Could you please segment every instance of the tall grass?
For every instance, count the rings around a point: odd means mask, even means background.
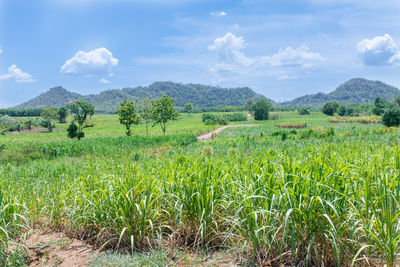
[[[55,141],[32,145],[37,151],[52,156],[28,161],[22,164],[11,161],[0,165],[2,192],[0,208],[0,235],[4,259],[10,256],[8,240],[17,240],[27,227],[39,221],[51,229],[62,229],[70,234],[84,238],[100,247],[136,251],[159,249],[168,246],[181,246],[207,252],[224,247],[240,248],[247,260],[258,264],[311,266],[384,265],[393,266],[399,263],[398,258],[400,234],[399,215],[400,179],[400,155],[397,145],[397,131],[383,131],[378,135],[366,125],[361,125],[349,136],[338,134],[325,138],[289,138],[284,141],[271,135],[275,126],[269,122],[250,129],[233,129],[237,134],[214,139],[207,144],[195,143],[193,135],[173,135],[168,137],[97,138],[78,143]],[[15,148],[24,147],[20,144],[14,144]],[[335,128],[339,133],[345,130]]]

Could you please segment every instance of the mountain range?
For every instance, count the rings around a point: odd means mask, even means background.
[[[310,107],[317,108],[321,107],[326,103],[335,101],[346,104],[350,104],[373,103],[376,98],[379,97],[385,100],[391,100],[400,93],[399,89],[395,87],[379,81],[373,81],[361,78],[354,78],[340,85],[333,91],[329,93],[319,93],[302,96],[290,101],[279,103],[280,106],[297,107]]]
[[[165,94],[173,98],[178,107],[183,107],[185,103],[191,103],[196,107],[232,106],[243,105],[249,97],[257,100],[265,96],[258,94],[248,87],[232,88],[223,88],[198,84],[186,84],[170,82],[155,82],[148,86],[107,90],[98,94],[82,95],[68,91],[62,87],[55,87],[26,102],[14,107],[20,109],[51,107],[61,107],[75,100],[81,98],[95,105],[96,112],[103,113],[113,113],[124,99],[131,100],[139,100],[148,97],[152,99],[159,98]],[[333,91],[329,93],[320,93],[307,95],[296,98],[290,101],[278,103],[275,105],[286,107],[307,107],[318,108],[322,107],[325,103],[335,101],[348,104],[373,103],[377,96],[385,100],[391,100],[400,93],[399,89],[395,87],[379,81],[373,81],[361,78],[354,78],[340,85]]]
[[[62,87],[55,87],[26,102],[14,107],[14,108],[23,109],[49,107],[61,107],[75,100],[81,98],[93,104],[97,113],[113,113],[124,99],[131,100],[139,100],[148,97],[155,100],[165,94],[174,99],[177,106],[182,107],[187,103],[191,103],[196,107],[232,106],[243,105],[247,99],[252,98],[256,100],[262,98],[263,96],[254,92],[253,90],[247,87],[235,88],[223,88],[198,84],[185,84],[170,82],[156,82],[146,87],[138,86],[140,87],[107,90],[98,94],[82,95],[71,92]]]

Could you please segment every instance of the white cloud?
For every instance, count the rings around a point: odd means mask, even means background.
[[[310,67],[325,60],[319,53],[313,52],[305,45],[296,48],[288,47],[271,56],[265,56],[249,57],[243,52],[247,45],[243,37],[238,37],[229,32],[222,37],[215,39],[213,43],[208,46],[208,50],[216,53],[214,62],[208,67],[208,71],[212,74],[216,76],[226,75],[234,73],[243,74],[260,70],[266,66],[273,67],[287,66],[302,67]],[[283,76],[277,79],[294,79],[299,78],[296,76]]]
[[[225,16],[228,14],[224,11],[220,11],[222,12],[210,12],[210,15],[213,16]]]
[[[107,84],[112,83],[110,81],[104,78],[101,78],[100,81],[100,83]]]
[[[2,48],[0,46],[0,54],[4,53],[3,52]]]
[[[296,75],[291,76],[289,75],[280,75],[282,76],[278,76],[277,79],[280,80],[291,80],[298,79],[298,76]]]
[[[357,44],[357,49],[362,58],[365,65],[378,66],[386,65],[395,64],[400,62],[400,53],[399,49],[393,39],[389,34],[386,34],[382,36],[377,36],[372,39],[365,39],[361,41]]]
[[[260,58],[260,61],[268,64],[272,66],[296,66],[309,67],[321,62],[325,59],[318,53],[310,51],[309,46],[303,45],[297,48],[288,47],[285,49],[281,49],[275,54],[271,56],[263,57]]]
[[[241,51],[246,47],[246,43],[243,37],[238,37],[233,34],[229,32],[225,36],[215,39],[213,43],[208,46],[208,50],[216,52],[218,59],[218,64],[222,66],[238,66],[236,67],[243,66],[249,66],[255,61],[245,56],[245,54]]]
[[[75,54],[72,58],[68,59],[65,63],[61,68],[61,73],[66,74],[76,74],[83,75],[87,76],[96,75],[112,74],[112,67],[118,66],[118,59],[114,58],[110,51],[103,47],[104,48],[98,48],[94,50],[88,52],[80,51]]]
[[[35,80],[33,79],[31,74],[24,72],[20,69],[14,64],[9,67],[8,72],[7,74],[0,75],[0,80],[13,80],[18,83],[28,83],[35,82]]]

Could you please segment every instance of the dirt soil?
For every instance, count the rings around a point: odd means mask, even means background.
[[[227,128],[236,127],[250,127],[259,126],[259,124],[235,124],[231,125],[226,125],[216,129],[216,130],[209,132],[209,133],[197,136],[197,139],[202,142],[206,142],[214,138],[217,134],[221,132]]]
[[[77,239],[72,239],[61,233],[56,233],[36,232],[28,238],[26,242],[29,249],[30,266],[62,266],[69,267],[86,266],[93,256],[97,255],[97,251],[92,247]]]

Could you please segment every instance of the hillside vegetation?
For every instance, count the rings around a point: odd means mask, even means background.
[[[20,109],[50,107],[61,107],[75,100],[82,98],[96,106],[96,112],[105,113],[115,112],[118,106],[124,99],[131,100],[139,100],[148,97],[152,99],[160,98],[163,95],[168,95],[174,99],[178,107],[183,107],[185,103],[192,103],[196,107],[234,106],[240,105],[244,105],[245,101],[250,98],[258,99],[263,96],[256,93],[251,89],[247,87],[237,88],[223,88],[198,84],[185,84],[170,82],[156,82],[146,87],[124,88],[121,90],[117,89],[104,91],[98,94],[94,94],[85,96],[75,93],[70,92],[62,87],[57,87],[53,88],[33,99],[14,107]]]
[[[380,81],[373,81],[360,78],[356,78],[348,81],[339,86],[332,92],[327,94],[323,93],[312,94],[299,97],[291,101],[280,103],[281,106],[312,107],[322,107],[326,103],[336,101],[341,103],[350,104],[373,103],[376,97],[379,97],[385,100],[390,100],[400,93],[398,88],[384,83]]]

